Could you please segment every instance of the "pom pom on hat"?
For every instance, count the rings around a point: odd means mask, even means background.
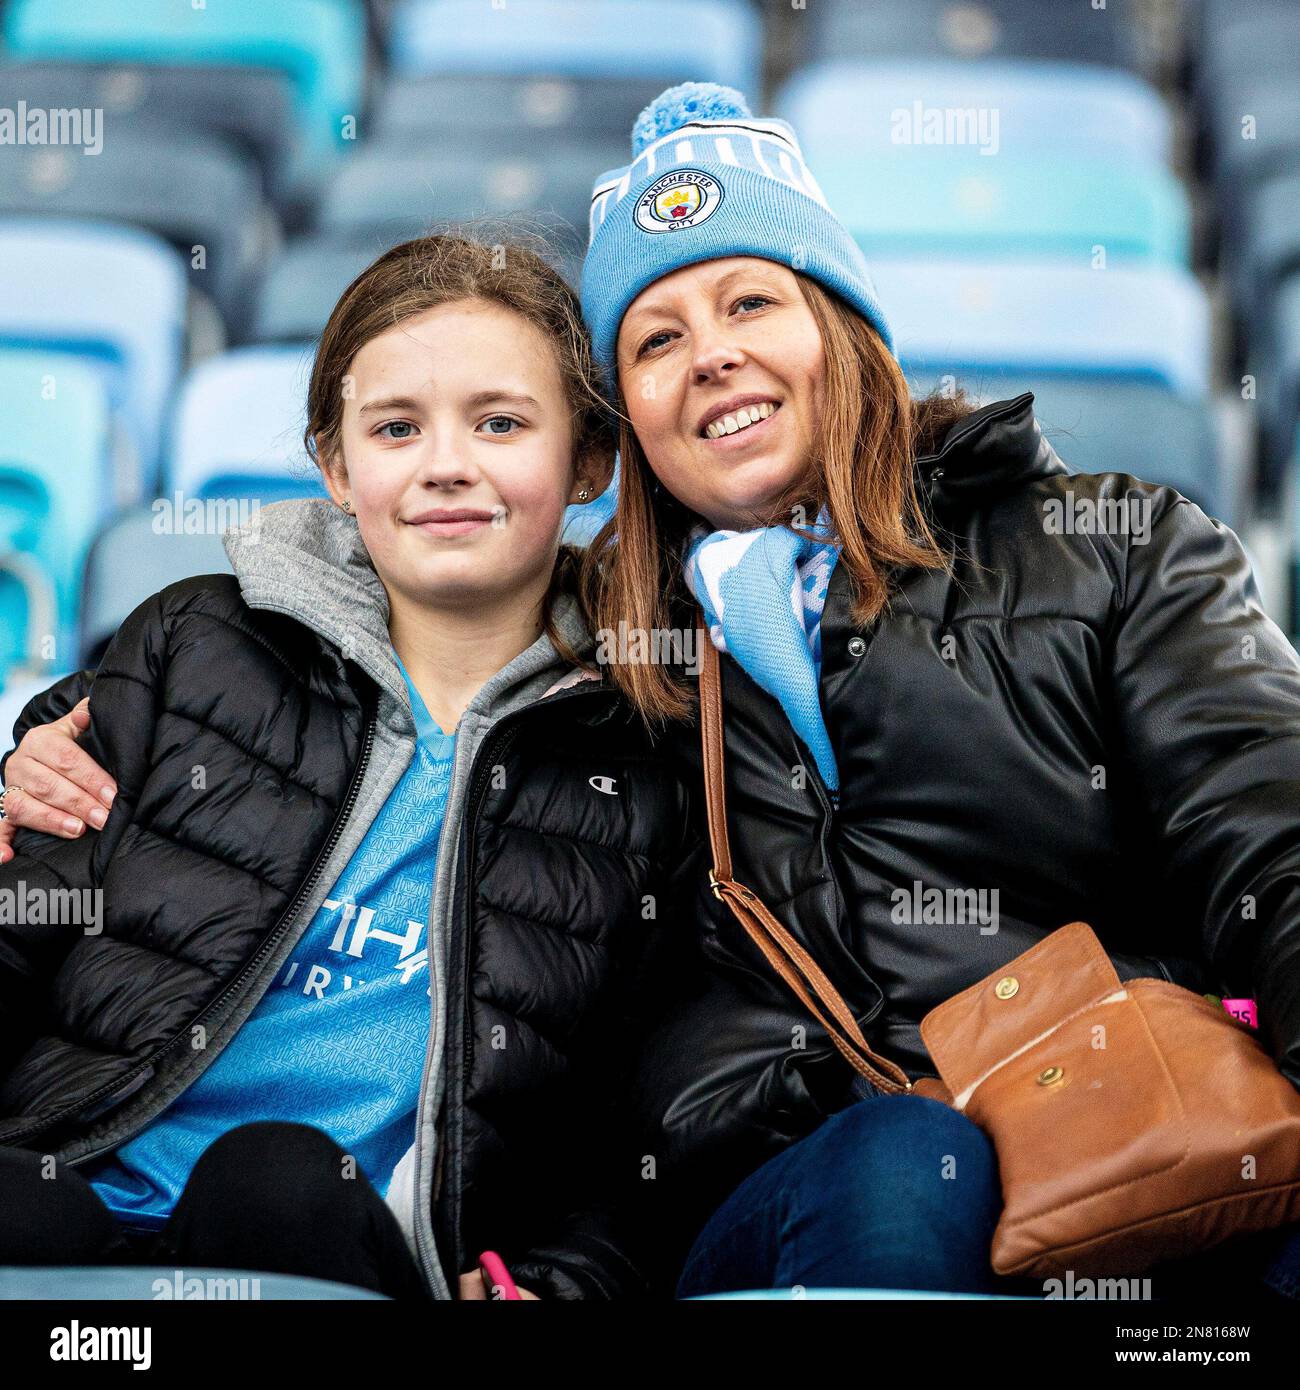
[[[634,160],[651,144],[694,120],[731,120],[753,118],[743,93],[732,88],[712,83],[687,82],[666,90],[641,112],[635,123],[632,134],[632,146]]]

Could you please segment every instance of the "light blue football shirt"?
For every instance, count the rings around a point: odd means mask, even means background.
[[[411,1145],[430,1024],[430,987],[426,935],[438,847],[449,792],[456,736],[437,727],[399,659],[408,688],[419,741],[414,756],[295,949],[257,1005],[213,1063],[136,1137],[80,1171],[124,1226],[153,1231],[165,1224],[199,1156],[218,1136],[247,1121],[278,1119],[312,1124],[332,1136],[384,1197],[397,1162]]]

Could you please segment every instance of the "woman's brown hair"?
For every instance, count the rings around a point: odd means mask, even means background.
[[[824,503],[851,582],[850,616],[857,626],[867,626],[889,604],[895,572],[910,567],[951,569],[951,559],[933,533],[915,486],[914,460],[937,449],[951,425],[975,408],[962,390],[913,400],[900,366],[866,320],[814,280],[794,272],[821,334],[826,364],[823,416],[807,470],[754,524],[783,525],[804,533],[791,519],[804,517],[810,526]],[[621,620],[631,632],[669,632],[676,603],[691,598],[682,577],[683,545],[697,518],[657,483],[631,425],[619,391],[620,488],[617,513],[590,543],[580,575],[587,607],[600,630],[616,631]],[[650,724],[690,714],[691,692],[671,665],[646,661],[614,664],[611,675]]]
[[[596,490],[600,491],[612,465],[615,438],[609,405],[601,392],[577,295],[544,256],[545,242],[539,237],[532,242],[519,224],[506,231],[485,222],[426,236],[392,247],[369,266],[344,290],[320,337],[309,384],[304,442],[310,459],[321,469],[336,467],[341,461],[341,432],[348,373],[355,356],[371,340],[396,324],[444,304],[477,299],[504,307],[538,328],[552,345],[570,409],[574,458],[593,471]],[[562,545],[541,614],[545,632],[565,660],[583,665],[554,624],[554,604],[562,592],[571,592],[578,601],[588,628],[592,627],[579,582],[581,555],[572,546]]]

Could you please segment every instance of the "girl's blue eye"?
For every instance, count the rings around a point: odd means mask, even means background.
[[[760,306],[764,306],[772,302],[762,295],[749,295],[738,301],[737,307],[741,307],[748,304],[757,304]]]
[[[407,421],[391,421],[381,426],[378,433],[382,436],[386,430],[399,431],[399,433],[388,434],[385,437],[395,440],[404,440],[412,437],[413,425]]]
[[[487,419],[484,423],[488,428],[488,433],[496,435],[505,435],[513,431],[510,429],[498,429],[493,427],[498,425],[515,426],[520,423],[510,417],[498,416]]]
[[[658,340],[668,338],[667,332],[661,332],[653,335],[644,342],[640,349],[640,353],[653,350],[658,343]]]

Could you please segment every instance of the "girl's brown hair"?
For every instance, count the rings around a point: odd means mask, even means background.
[[[851,582],[850,616],[858,627],[868,625],[890,603],[895,571],[909,567],[951,569],[951,559],[933,533],[915,486],[914,460],[937,449],[951,425],[975,408],[962,390],[914,400],[899,365],[867,321],[813,279],[794,272],[821,334],[826,364],[823,416],[805,473],[754,524],[798,526],[791,519],[802,516],[810,526],[824,503]],[[599,629],[650,632],[670,632],[674,605],[691,599],[681,574],[686,535],[698,519],[658,484],[630,424],[621,390],[619,394],[620,487],[617,514],[594,538],[584,558],[580,577],[586,605]],[[613,665],[611,675],[650,723],[688,716],[693,702],[687,687],[671,665],[637,661]]]
[[[598,492],[614,457],[615,437],[608,403],[602,395],[577,295],[542,254],[543,240],[532,245],[518,226],[499,236],[486,229],[462,227],[408,241],[385,252],[347,287],[331,314],[320,339],[309,383],[304,445],[315,465],[325,470],[340,465],[346,378],[356,355],[369,341],[393,326],[433,308],[464,300],[481,300],[507,308],[538,328],[553,347],[570,410],[574,458],[592,470]],[[572,546],[562,545],[541,614],[545,632],[565,660],[583,665],[558,630],[553,616],[560,593],[569,591],[578,601],[588,628],[592,627],[579,582],[581,555]]]

